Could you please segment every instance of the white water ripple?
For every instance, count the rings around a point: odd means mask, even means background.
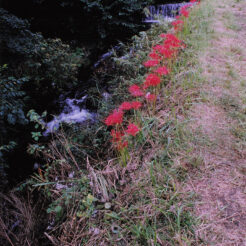
[[[68,123],[82,123],[86,121],[87,120],[95,120],[97,114],[89,112],[87,109],[81,109],[79,105],[80,104],[82,104],[85,100],[87,96],[82,97],[84,98],[78,99],[73,99],[67,98],[65,101],[66,105],[63,110],[63,111],[59,116],[55,116],[54,119],[46,124],[46,130],[43,134],[45,137],[49,134],[54,132],[59,129],[59,125],[63,122]]]

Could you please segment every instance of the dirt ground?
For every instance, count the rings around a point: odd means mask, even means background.
[[[199,218],[201,223],[196,232],[197,237],[203,239],[204,245],[229,246],[246,246],[246,136],[246,40],[246,0],[219,0],[212,3],[215,7],[215,13],[213,25],[214,34],[208,49],[201,55],[200,60],[203,69],[202,76],[206,79],[201,87],[199,92],[207,98],[192,107],[189,116],[191,120],[191,129],[195,135],[199,129],[202,138],[207,139],[198,143],[194,144],[194,151],[193,155],[202,160],[202,164],[197,172],[189,174],[189,180],[184,190],[195,193],[197,198],[195,204],[194,213]]]

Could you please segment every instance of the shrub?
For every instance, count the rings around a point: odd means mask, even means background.
[[[151,0],[146,0],[142,1],[138,0],[119,0],[115,1],[111,0],[68,0],[54,1],[42,0],[38,1],[34,0],[19,3],[14,0],[10,0],[5,4],[7,9],[18,16],[28,18],[31,22],[33,30],[41,32],[47,37],[53,38],[58,37],[64,40],[75,40],[79,43],[82,43],[95,52],[95,48],[103,50],[119,40],[122,40],[130,37],[144,28],[142,21],[144,17],[143,11],[144,7],[151,3]],[[23,9],[28,8],[28,13]]]
[[[1,48],[0,52],[4,58],[0,62],[9,64],[9,73],[18,78],[23,77],[29,77],[30,81],[25,89],[31,93],[36,90],[43,95],[50,91],[50,87],[54,89],[55,94],[69,88],[76,84],[78,70],[82,63],[86,63],[86,57],[87,53],[83,51],[83,49],[72,50],[70,46],[64,43],[59,39],[44,39],[42,35],[32,33],[30,30],[30,26],[28,22],[13,15],[2,9],[0,9],[0,40]],[[33,96],[36,98],[37,94]]]
[[[4,160],[4,153],[8,152],[13,149],[16,145],[16,131],[18,131],[16,128],[17,125],[23,125],[29,123],[25,116],[24,112],[25,102],[25,92],[21,88],[24,83],[27,82],[27,78],[23,77],[24,78],[17,79],[14,77],[8,76],[7,69],[7,65],[0,67],[0,128],[0,176],[5,176],[4,168],[7,166]]]

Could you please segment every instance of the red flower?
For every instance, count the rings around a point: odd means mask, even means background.
[[[113,130],[114,129],[111,130],[112,142],[116,143],[114,142],[120,142],[122,137],[123,135],[124,137],[124,133],[123,133],[119,131]]]
[[[156,95],[152,94],[149,92],[148,92],[145,97],[147,101],[155,101],[156,99]]]
[[[117,124],[121,124],[123,120],[123,111],[119,110],[120,111],[114,110],[114,112],[108,116],[105,120],[105,124],[108,126],[116,125]]]
[[[189,6],[183,6],[180,11],[181,15],[182,15],[187,18],[189,17],[189,12],[185,9]]]
[[[146,79],[144,83],[144,87],[143,88],[145,89],[149,87],[150,86],[156,86],[161,83],[160,77],[156,76],[158,75],[153,74],[149,74]]]
[[[149,57],[153,58],[151,59],[155,59],[158,60],[162,58],[154,51],[152,51],[149,55]]]
[[[128,142],[127,141],[123,141],[122,138],[124,135],[124,133],[119,131],[113,130],[111,130],[111,132],[112,140],[110,140],[114,143],[116,143],[116,147],[119,151],[120,150],[128,146]]]
[[[139,109],[142,105],[142,103],[138,101],[133,101],[131,104],[133,109]]]
[[[156,45],[156,46],[152,48],[157,51],[161,54],[166,58],[168,59],[172,57],[178,52],[178,48],[183,47],[182,41],[178,39],[175,35],[171,34],[163,34],[161,35],[164,39],[165,38],[163,45]]]
[[[146,67],[153,67],[158,65],[159,64],[159,60],[149,60],[145,62],[144,65]]]
[[[160,54],[162,49],[163,49],[163,45],[157,45],[153,47],[154,52],[155,51],[158,51]]]
[[[173,53],[173,52],[168,45],[157,45],[152,48],[158,51],[158,52],[166,58],[167,58],[167,59],[172,57]]]
[[[131,102],[123,102],[119,107],[120,110],[128,110],[132,109],[132,106]]]
[[[124,148],[128,147],[128,141],[124,141],[122,142],[118,142],[117,147],[118,150],[122,150]]]
[[[154,71],[160,75],[166,75],[170,72],[169,71],[164,65],[163,67],[160,67]]]
[[[139,128],[134,124],[132,123],[128,125],[128,127],[126,131],[129,135],[136,136],[136,134],[139,132]]]
[[[183,26],[183,22],[184,23],[182,20],[175,20],[177,21],[173,21],[172,24],[175,30],[177,31],[181,31]]]
[[[130,86],[129,88],[129,92],[130,92],[132,96],[138,97],[139,96],[143,96],[144,94],[140,87],[134,84],[135,85]]]
[[[181,43],[181,39],[180,41],[175,35],[171,34],[166,34],[166,38],[164,42],[164,44],[170,47],[179,47]]]

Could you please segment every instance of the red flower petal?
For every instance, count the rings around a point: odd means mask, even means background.
[[[111,125],[121,124],[123,120],[123,111],[119,110],[121,111],[116,111],[116,110],[106,118],[105,121],[104,121],[107,126],[113,126]]]
[[[169,70],[164,66],[162,67],[160,67],[154,71],[160,75],[165,75],[169,74]]]
[[[148,88],[150,86],[156,86],[161,83],[160,77],[154,74],[149,74],[146,79],[144,83],[144,89]]]
[[[123,102],[119,107],[120,110],[128,110],[132,109],[132,106],[131,102]]]
[[[130,92],[132,96],[138,97],[139,96],[143,96],[144,94],[140,87],[134,84],[135,85],[130,86],[129,88],[129,92]]]
[[[134,124],[132,123],[128,125],[128,127],[126,131],[129,135],[136,136],[136,134],[139,132],[139,128]]]
[[[134,101],[133,103],[132,101],[132,108],[135,109],[139,109],[142,105],[142,103],[138,101]]]

